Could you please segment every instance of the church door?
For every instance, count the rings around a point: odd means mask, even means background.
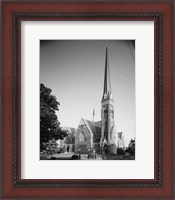
[[[87,145],[83,144],[84,145],[79,145],[80,153],[83,153],[81,154],[86,153],[88,152]]]

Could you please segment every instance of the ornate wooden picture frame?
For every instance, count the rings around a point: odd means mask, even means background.
[[[2,45],[3,54],[2,77],[2,149],[3,155],[2,159],[3,199],[14,198],[79,198],[126,198],[173,199],[174,196],[173,191],[173,2],[156,1],[152,2],[145,1],[139,2],[127,2],[51,2],[2,2]],[[154,120],[155,130],[154,129],[155,168],[154,172],[155,178],[150,180],[148,179],[143,180],[139,179],[132,180],[101,179],[65,179],[67,180],[59,179],[39,179],[21,179],[20,173],[21,169],[21,98],[21,40],[20,29],[21,21],[31,21],[35,20],[40,21],[89,21],[154,21],[155,27],[154,51],[155,57],[155,65],[154,78],[155,82],[154,89],[154,106],[155,116]]]

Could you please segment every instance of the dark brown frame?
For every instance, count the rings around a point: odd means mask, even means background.
[[[44,197],[53,198],[75,198],[79,197],[86,198],[150,198],[173,199],[173,103],[173,2],[164,1],[148,2],[128,2],[94,2],[74,3],[68,2],[64,3],[30,2],[2,3],[2,25],[3,29],[2,45],[3,49],[2,86],[2,104],[3,146],[3,169],[2,173],[3,181],[3,198],[40,198]],[[20,130],[20,113],[21,109],[20,104],[20,71],[21,67],[20,62],[20,24],[22,20],[108,20],[106,21],[115,20],[152,20],[155,24],[155,124],[155,178],[151,180],[55,180],[22,180],[20,176],[20,135],[22,134]]]

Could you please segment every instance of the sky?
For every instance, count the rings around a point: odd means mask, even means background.
[[[59,111],[57,111],[57,115],[62,127],[67,126],[77,128],[82,117],[92,121],[93,115],[93,109],[95,109],[95,121],[101,120],[101,101],[103,92],[105,61],[105,54],[106,44],[108,45],[109,59],[112,93],[114,100],[114,118],[117,131],[122,131],[127,146],[130,140],[130,139],[135,137],[135,68],[134,49],[131,42],[132,41],[118,40],[107,41],[105,40],[40,40],[40,83],[43,83],[47,87],[52,88],[52,94],[56,96],[58,102],[60,102]]]

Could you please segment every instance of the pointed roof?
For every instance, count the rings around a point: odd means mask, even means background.
[[[118,136],[121,140],[122,138],[122,133],[124,132],[118,132]]]
[[[112,100],[112,93],[111,84],[110,75],[109,62],[108,47],[109,46],[106,46],[106,50],[105,61],[105,66],[104,81],[104,87],[103,91],[102,102],[103,102],[110,99]]]
[[[101,134],[101,121],[95,122],[93,122],[89,120],[82,118],[81,118],[78,128],[81,128],[81,125],[85,125],[90,133],[95,134]]]
[[[93,122],[90,121],[83,118],[82,117],[79,124],[79,128],[81,125],[85,125],[90,133],[95,133],[95,128]]]

